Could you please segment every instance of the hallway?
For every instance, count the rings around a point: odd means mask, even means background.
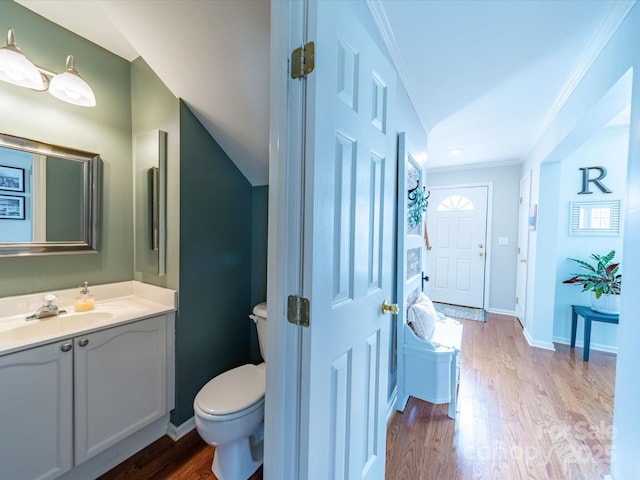
[[[599,480],[609,472],[616,355],[592,351],[590,362],[582,362],[582,349],[570,350],[568,346],[556,344],[557,351],[553,352],[529,347],[514,317],[489,314],[487,323],[464,321],[464,329],[458,424],[448,418],[446,405],[437,406],[411,398],[404,413],[397,412],[388,427],[386,479],[441,480],[518,480],[523,479],[550,480]]]

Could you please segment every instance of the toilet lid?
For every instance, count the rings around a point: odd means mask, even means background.
[[[211,380],[202,388],[196,397],[195,402],[203,412],[213,415],[226,415],[246,409],[263,398],[265,391],[265,370],[252,364],[247,364],[222,373]]]

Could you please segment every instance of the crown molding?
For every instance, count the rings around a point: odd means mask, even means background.
[[[556,98],[552,106],[544,117],[535,133],[523,151],[522,158],[525,159],[529,157],[544,134],[549,128],[586,73],[595,61],[636,2],[635,0],[612,2],[611,10],[591,39],[580,56],[576,66]]]
[[[524,163],[519,159],[514,159],[510,160],[505,160],[493,162],[489,161],[485,161],[474,163],[468,163],[445,166],[439,166],[429,167],[428,164],[425,168],[427,174],[444,173],[458,171],[465,171],[477,169],[482,169],[499,168],[520,165]]]
[[[424,114],[424,105],[406,66],[399,46],[392,29],[384,8],[382,0],[364,0],[367,6],[387,48],[400,78],[405,88],[418,117],[425,131],[429,132],[433,126],[429,120]]]

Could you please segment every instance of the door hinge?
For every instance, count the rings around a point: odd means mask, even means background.
[[[314,56],[315,49],[314,42],[309,42],[301,47],[296,48],[292,53],[291,58],[291,79],[303,78],[314,70],[315,63]]]
[[[519,298],[516,296],[515,302],[517,306],[519,303]]]
[[[522,205],[523,203],[523,197],[520,197],[519,200],[519,204]]]
[[[310,323],[310,302],[307,298],[291,295],[288,296],[287,317],[289,323],[300,326],[309,327]]]

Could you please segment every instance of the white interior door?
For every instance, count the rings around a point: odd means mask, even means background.
[[[405,321],[407,297],[416,295],[423,290],[423,282],[425,258],[426,253],[424,233],[424,215],[421,215],[419,221],[409,218],[409,207],[411,197],[417,189],[424,189],[424,175],[421,165],[415,158],[414,149],[409,142],[406,133],[402,132],[398,136],[398,192],[397,203],[398,207],[397,224],[398,233],[397,262],[397,294],[398,302],[401,308],[397,320],[400,325]]]
[[[519,217],[518,234],[517,269],[516,303],[515,307],[516,315],[524,327],[526,326],[526,295],[527,273],[528,249],[529,232],[528,227],[528,221],[530,202],[531,176],[529,172],[520,182]]]
[[[478,308],[484,308],[485,271],[488,186],[471,186],[451,188],[431,188],[427,223],[430,241],[432,247],[429,264],[430,274],[430,294],[433,301]]]
[[[376,48],[355,11],[363,6],[355,2],[321,1],[309,2],[308,23],[309,39],[315,41],[316,70],[307,77],[306,183],[305,190],[310,200],[305,211],[304,239],[305,261],[304,296],[310,299],[310,327],[303,330],[302,363],[300,459],[300,478],[321,479],[384,479],[386,433],[386,404],[390,318],[381,312],[384,299],[391,300],[393,256],[392,246],[395,181],[395,129],[391,120],[395,87],[395,72],[382,53]]]
[[[425,224],[425,217],[422,213],[418,222],[414,216],[410,221],[409,208],[412,196],[417,189],[424,189],[424,173],[420,163],[416,160],[414,147],[407,137],[406,132],[398,133],[398,150],[397,233],[397,261],[396,282],[399,311],[396,320],[396,346],[398,399],[405,398],[404,385],[405,370],[403,348],[407,307],[426,286],[423,281],[425,258],[427,252],[424,234]]]

